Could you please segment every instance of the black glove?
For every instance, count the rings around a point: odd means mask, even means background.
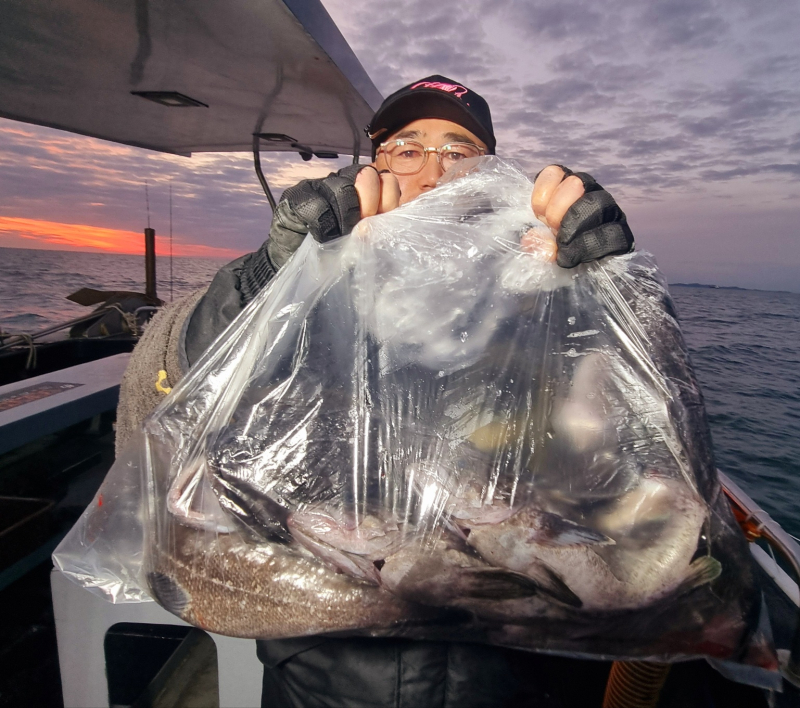
[[[611,195],[607,192],[587,173],[572,171],[562,166],[565,172],[565,178],[573,174],[583,182],[585,194],[572,205],[565,214],[556,238],[557,244],[557,262],[560,267],[569,268],[610,255],[626,254],[634,249],[634,238],[624,213],[619,207]]]
[[[360,219],[360,205],[354,184],[357,174],[368,165],[350,165],[322,179],[304,180],[284,192],[275,210],[268,239],[257,252],[251,254],[243,264],[239,277],[243,304],[250,302],[300,246],[307,233],[311,233],[316,240],[323,243],[349,233]]]

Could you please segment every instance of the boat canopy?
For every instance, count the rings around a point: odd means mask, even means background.
[[[242,151],[254,148],[254,135],[262,134],[260,149],[321,153],[369,154],[370,144],[362,131],[383,99],[319,0],[28,0],[4,3],[0,25],[0,116],[136,146],[181,155],[209,151]]]

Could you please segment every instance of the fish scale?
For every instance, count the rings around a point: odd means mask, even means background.
[[[203,532],[173,523],[168,535],[170,542],[153,550],[147,561],[148,577],[154,596],[169,610],[191,624],[212,632],[232,636],[254,638],[281,638],[347,630],[367,629],[433,618],[436,610],[406,602],[375,586],[359,582],[289,548],[275,543],[253,544],[238,534],[220,534],[213,540]],[[172,598],[184,595],[186,600],[179,605]],[[167,583],[175,589],[174,593],[165,592]],[[162,577],[161,584],[152,581]]]

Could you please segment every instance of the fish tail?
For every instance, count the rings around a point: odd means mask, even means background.
[[[161,572],[152,572],[147,574],[147,582],[154,597],[160,605],[170,612],[180,617],[184,617],[191,604],[191,597],[185,589],[171,577]]]

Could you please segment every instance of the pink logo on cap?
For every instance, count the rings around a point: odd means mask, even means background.
[[[436,89],[451,93],[460,99],[469,90],[462,86],[454,84],[450,84],[439,82],[434,82],[422,81],[410,87],[411,89],[424,88]]]

